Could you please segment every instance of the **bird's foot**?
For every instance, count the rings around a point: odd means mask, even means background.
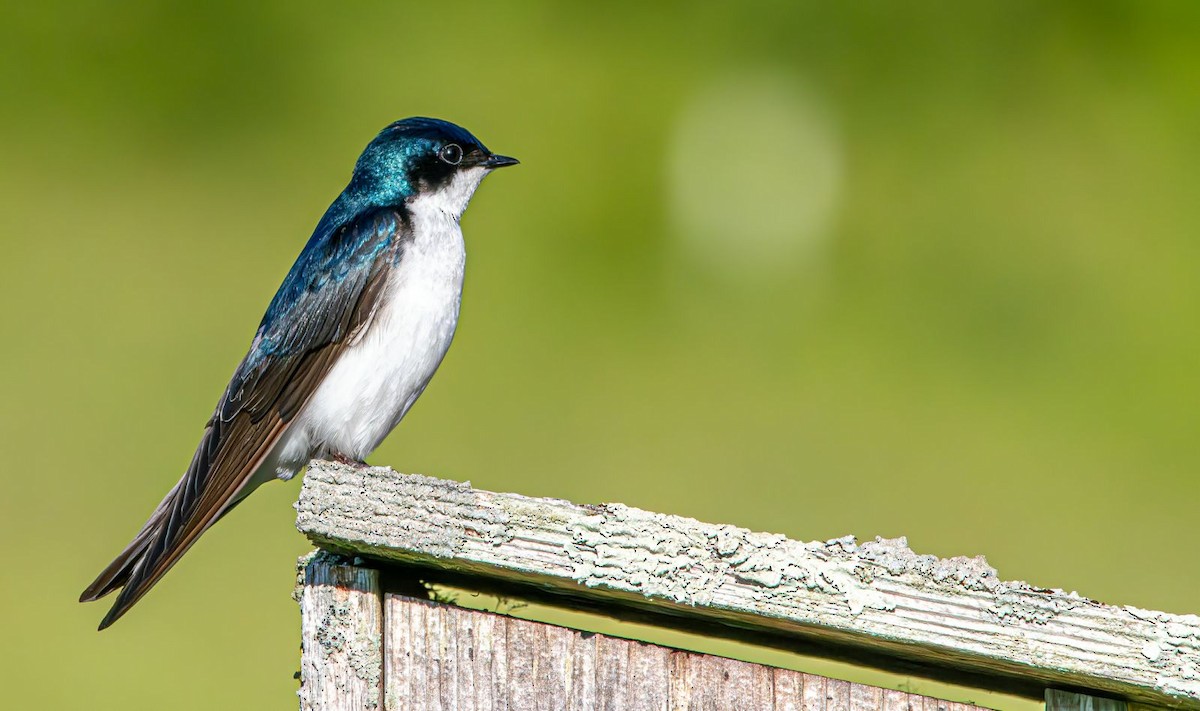
[[[340,464],[350,466],[356,469],[362,469],[370,466],[364,461],[349,457],[340,453],[334,453],[332,456],[332,460]]]

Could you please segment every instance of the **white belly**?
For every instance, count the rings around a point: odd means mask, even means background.
[[[453,338],[459,313],[465,258],[462,236],[456,220],[444,220],[433,226],[417,219],[414,229],[417,238],[407,246],[400,264],[393,268],[379,307],[365,332],[342,354],[284,435],[256,479],[289,478],[312,458],[339,455],[363,461],[395,427],[423,391],[442,360]]]

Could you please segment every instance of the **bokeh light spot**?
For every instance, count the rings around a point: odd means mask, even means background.
[[[760,69],[724,75],[699,89],[681,110],[668,152],[670,218],[680,252],[712,271],[742,280],[785,274],[812,260],[829,236],[840,192],[842,161],[835,123],[825,101],[795,75]]]

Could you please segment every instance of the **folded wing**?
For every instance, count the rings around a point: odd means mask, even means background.
[[[344,349],[369,322],[380,301],[390,264],[400,259],[411,234],[402,214],[389,210],[368,214],[331,229],[319,226],[271,302],[248,353],[236,371],[206,428],[193,458],[181,480],[172,488],[134,539],[81,595],[81,602],[94,600],[122,588],[113,606],[99,626],[103,630],[123,615],[175,564],[201,534],[245,496],[252,477]]]

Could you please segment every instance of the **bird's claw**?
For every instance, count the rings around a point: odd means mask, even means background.
[[[340,464],[350,466],[356,469],[360,469],[367,468],[369,465],[364,461],[352,458],[339,453],[332,454],[332,460]]]

